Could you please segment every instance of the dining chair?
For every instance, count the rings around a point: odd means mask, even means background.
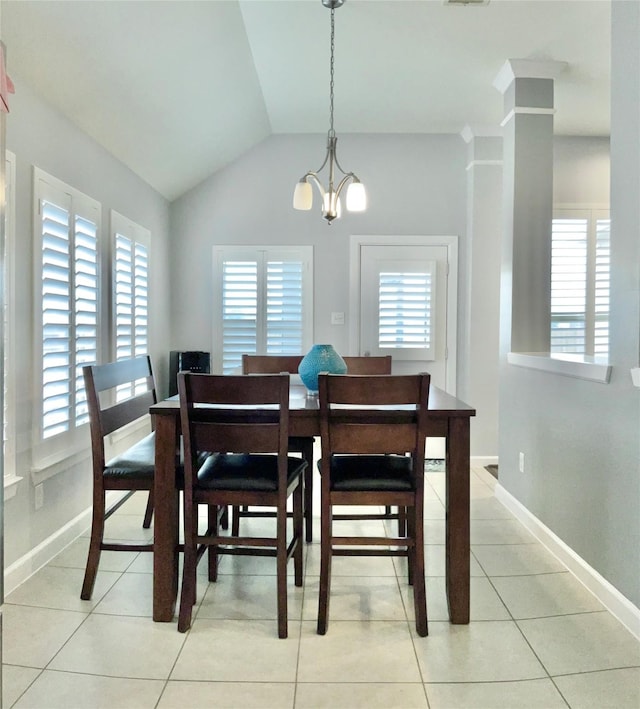
[[[289,437],[289,453],[299,453],[307,463],[304,482],[304,502],[305,538],[308,543],[312,542],[313,534],[312,516],[313,512],[313,467],[314,437]],[[242,354],[242,374],[274,374],[285,372],[292,374],[297,374],[299,365],[304,355],[256,355]],[[265,511],[257,513],[249,509],[234,509],[232,519],[232,530],[234,534],[238,535],[239,521],[240,517],[267,516],[274,514]]]
[[[392,372],[392,355],[374,356],[366,355],[364,356],[342,356],[347,366],[347,374],[358,375],[390,375]],[[402,534],[404,526],[406,523],[406,517],[403,510],[398,510],[397,515],[392,511],[391,507],[385,507],[385,515],[368,515],[344,514],[333,517],[336,519],[359,519],[357,518],[391,519],[398,518],[399,533]]]
[[[278,634],[280,638],[287,638],[287,563],[293,557],[295,586],[302,586],[303,474],[308,462],[288,454],[289,408],[289,374],[244,376],[197,374],[184,372],[177,375],[185,460],[184,513],[184,565],[177,630],[184,632],[190,627],[193,607],[196,601],[197,563],[208,548],[209,581],[217,582],[219,554],[276,556]],[[221,536],[218,531],[219,509],[234,506],[276,507],[276,537],[241,536],[232,530],[231,536]],[[203,535],[198,528],[198,505],[208,505],[208,528]],[[293,496],[293,531],[287,542],[287,500]],[[200,467],[198,457],[202,451],[212,453]]]
[[[321,437],[321,552],[320,586],[317,629],[318,634],[326,634],[328,623],[332,556],[404,556],[408,558],[409,583],[413,585],[413,595],[417,635],[426,636],[428,632],[424,570],[424,540],[423,519],[424,497],[424,459],[430,374],[369,376],[319,374],[319,398]],[[333,507],[346,505],[387,506],[405,509],[407,516],[406,534],[402,536],[336,536],[333,530]]]
[[[89,600],[92,594],[102,550],[117,551],[153,551],[153,543],[120,543],[104,541],[105,521],[137,491],[150,491],[143,523],[144,528],[150,528],[153,511],[153,494],[155,447],[154,432],[150,433],[125,451],[105,462],[105,438],[116,431],[147,414],[151,405],[157,403],[156,390],[150,357],[143,356],[101,365],[89,365],[82,367],[88,408],[92,455],[93,483],[93,506],[90,544],[81,595],[82,600]],[[124,400],[117,400],[116,389],[129,384],[135,393]],[[106,507],[106,493],[111,490],[127,492],[111,505]]]

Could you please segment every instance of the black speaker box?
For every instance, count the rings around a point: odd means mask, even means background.
[[[169,397],[178,393],[177,386],[177,374],[181,371],[186,371],[202,373],[210,373],[210,353],[202,351],[170,351],[169,374]]]

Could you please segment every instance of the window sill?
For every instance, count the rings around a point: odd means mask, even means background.
[[[61,456],[54,456],[41,460],[38,465],[31,468],[30,476],[34,486],[39,484],[47,480],[61,472],[66,471],[77,464],[90,461],[90,452],[85,448],[79,450],[68,452]]]
[[[546,372],[605,384],[610,381],[611,365],[594,357],[574,354],[526,353],[509,352],[507,356],[508,363],[513,365]]]
[[[4,500],[5,502],[15,496],[17,492],[18,485],[22,478],[12,474],[4,476]]]

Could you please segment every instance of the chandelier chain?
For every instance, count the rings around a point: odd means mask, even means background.
[[[330,55],[330,127],[329,134],[331,138],[335,135],[334,126],[334,53],[335,21],[334,17],[335,13],[335,7],[331,6],[331,32]]]

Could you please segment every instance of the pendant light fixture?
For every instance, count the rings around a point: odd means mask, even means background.
[[[318,187],[322,200],[322,214],[329,224],[341,215],[340,195],[347,185],[346,202],[347,211],[364,211],[367,205],[366,194],[364,186],[353,172],[345,172],[339,164],[336,153],[337,139],[334,128],[334,61],[335,9],[343,5],[345,0],[321,0],[323,5],[329,9],[331,13],[330,74],[330,125],[327,138],[327,152],[323,163],[317,171],[309,171],[300,179],[295,188],[293,200],[293,207],[298,210],[311,210],[313,202],[313,193],[311,181]],[[328,185],[325,190],[319,178],[319,174],[328,164]],[[343,176],[336,186],[334,182],[336,167]]]

